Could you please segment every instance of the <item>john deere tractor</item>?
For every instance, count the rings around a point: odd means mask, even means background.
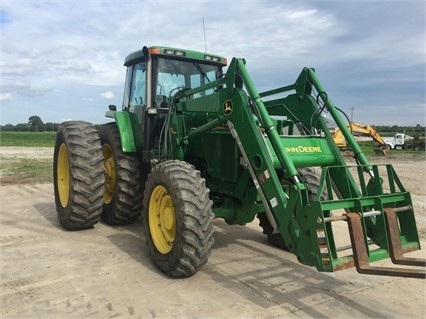
[[[124,60],[127,71],[122,110],[111,104],[105,115],[112,120],[98,131],[92,124],[80,121],[63,122],[58,129],[54,154],[54,192],[59,221],[66,230],[92,228],[100,219],[109,224],[131,223],[141,215],[150,256],[154,264],[167,275],[174,277],[190,277],[207,261],[213,242],[213,219],[220,218],[231,224],[245,225],[257,218],[269,242],[296,255],[299,262],[329,272],[356,266],[359,272],[364,273],[425,278],[423,269],[377,267],[369,264],[379,260],[391,258],[394,263],[424,266],[426,261],[403,257],[406,252],[421,249],[411,199],[391,165],[371,165],[349,131],[341,113],[320,83],[313,68],[303,68],[295,83],[259,93],[248,73],[245,59],[233,58],[228,67],[226,59],[217,55],[167,47],[153,46],[132,53]],[[334,120],[354,153],[357,165],[349,166],[341,155],[324,120],[325,113]],[[349,249],[340,247],[335,225],[346,223],[350,239]]]

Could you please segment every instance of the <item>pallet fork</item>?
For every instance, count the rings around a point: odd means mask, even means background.
[[[364,234],[361,215],[357,213],[350,213],[346,214],[356,268],[359,273],[365,274],[382,275],[413,278],[420,278],[425,279],[426,275],[424,269],[419,269],[387,267],[383,267],[373,266],[369,264],[368,255],[368,249]],[[426,267],[426,260],[418,258],[408,258],[403,256],[403,250],[401,245],[397,214],[407,212],[411,210],[411,206],[404,206],[406,207],[392,208],[385,208],[384,211],[387,224],[387,233],[390,258],[394,264],[405,265],[420,267]]]

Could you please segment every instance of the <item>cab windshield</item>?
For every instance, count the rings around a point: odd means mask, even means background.
[[[157,67],[158,71],[158,76],[156,80],[155,95],[157,104],[165,102],[181,89],[186,88],[191,89],[211,82],[216,80],[220,74],[221,70],[220,66],[202,63],[198,61],[193,61],[175,60],[164,58],[159,58]],[[197,93],[195,97],[213,93],[213,89],[212,89],[205,92]]]

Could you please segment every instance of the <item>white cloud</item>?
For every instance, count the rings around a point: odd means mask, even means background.
[[[115,98],[115,96],[113,92],[109,91],[107,92],[105,92],[101,94],[102,97],[106,99],[111,99]]]
[[[12,93],[0,93],[0,101],[2,102],[6,102],[10,100],[12,95],[10,94]]]
[[[37,83],[32,83],[32,81],[18,78],[18,79],[14,81],[10,78],[6,78],[8,79],[2,80],[2,90],[12,93],[17,96],[25,96],[29,97],[36,96],[41,96],[46,94],[50,92],[53,88],[53,84],[48,80],[41,80]]]
[[[229,62],[233,56],[246,58],[248,69],[260,90],[293,83],[303,66],[315,67],[322,80],[323,76],[331,80],[326,86],[337,92],[341,104],[353,103],[349,95],[355,95],[358,109],[371,103],[362,83],[375,86],[377,92],[388,92],[383,95],[384,104],[391,104],[404,91],[410,91],[406,104],[426,106],[425,93],[418,87],[425,86],[425,52],[424,3],[420,1],[381,1],[365,2],[369,10],[361,10],[358,1],[297,1],[259,0],[224,2],[197,1],[188,6],[188,1],[127,1],[123,2],[105,1],[87,1],[84,6],[74,1],[29,1],[3,1],[2,9],[8,16],[1,24],[2,58],[0,62],[2,91],[12,95],[2,98],[16,104],[2,121],[19,122],[23,105],[34,105],[32,98],[43,98],[39,103],[45,105],[46,114],[53,109],[62,112],[67,107],[77,116],[85,112],[74,105],[70,108],[68,104],[81,102],[81,97],[100,95],[99,99],[121,98],[113,94],[123,87],[125,74],[123,62],[126,55],[146,45],[164,45],[204,51],[203,17],[205,22],[207,48],[209,52],[227,57]],[[378,80],[384,74],[390,74],[390,70],[398,70],[392,81]],[[411,116],[415,120],[422,116],[414,112]],[[364,108],[367,119],[370,110]],[[56,108],[60,99],[61,109]],[[414,66],[419,72],[412,73]],[[364,70],[362,74],[353,69]]]
[[[17,75],[28,76],[34,74],[32,73],[36,72],[37,68],[34,64],[32,59],[30,58],[21,58],[16,60],[8,61],[8,54],[4,52],[3,58],[6,60],[1,62],[1,69],[2,75],[12,75],[10,76]]]

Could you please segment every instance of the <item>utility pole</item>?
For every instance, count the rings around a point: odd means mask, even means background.
[[[352,112],[351,113],[350,122],[353,123],[353,111],[357,109],[354,107],[352,107],[348,109]]]

